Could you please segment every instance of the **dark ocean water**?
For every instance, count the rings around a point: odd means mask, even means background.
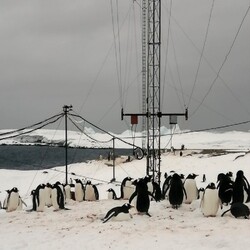
[[[57,166],[65,166],[65,148],[61,147],[41,146],[31,146],[9,145],[0,145],[0,169],[7,169],[30,170],[36,169],[35,170],[51,168]],[[94,160],[98,159],[101,154],[105,159],[112,150],[113,149],[95,149],[73,148],[68,148],[68,164],[74,163],[85,162],[89,160]],[[132,155],[132,149],[115,149],[115,156],[124,155]]]

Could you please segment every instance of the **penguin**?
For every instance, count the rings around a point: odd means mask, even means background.
[[[233,173],[230,171],[225,174],[230,178],[233,183],[234,181]]]
[[[114,220],[121,221],[128,220],[132,218],[132,216],[129,212],[129,210],[134,206],[132,206],[128,203],[126,203],[122,206],[115,207],[108,211],[104,218],[103,219],[103,223],[105,223],[111,219]]]
[[[82,181],[79,179],[75,179],[75,200],[80,202],[84,200],[84,189],[85,191]]]
[[[150,206],[150,200],[149,196],[151,196],[153,197],[151,193],[148,190],[147,181],[146,183],[145,179],[140,179],[135,181],[132,183],[136,186],[135,191],[131,196],[129,200],[130,205],[131,203],[136,196],[135,206],[138,212],[140,213],[144,213],[150,217],[152,217],[151,216],[148,211]]]
[[[45,190],[45,186],[44,184],[40,184],[40,186],[39,184],[35,190],[35,195],[37,200],[37,204],[36,211],[39,212],[43,212],[45,207],[46,199]]]
[[[18,206],[19,206],[21,201],[20,202],[20,197],[18,192],[19,192],[17,188],[15,187],[13,188],[8,192],[7,203],[6,211],[9,212],[11,212],[17,210]]]
[[[127,177],[125,178],[124,178],[121,184],[121,194],[120,199],[123,199],[128,200],[131,196],[135,190],[133,185],[132,184],[132,179],[131,177]]]
[[[198,194],[198,199],[202,198],[203,194],[204,194],[205,190],[202,186],[200,189],[199,187]]]
[[[148,188],[148,190],[152,195],[157,202],[161,200],[161,189],[159,185],[159,184],[152,180],[152,176],[147,175],[144,179],[147,184]]]
[[[207,175],[203,174],[202,182],[206,182],[206,176]]]
[[[194,174],[189,174],[186,178],[185,182],[184,183],[184,188],[186,192],[187,197],[188,198],[184,199],[184,203],[189,204],[191,204],[193,200],[199,199],[198,198],[199,194],[198,193],[198,189],[196,184],[196,180],[195,179],[198,175]]]
[[[167,198],[165,197],[168,196],[167,190],[169,190],[169,186],[171,181],[172,175],[167,175],[167,173],[164,174],[165,180],[162,187],[162,199],[163,199]]]
[[[217,177],[218,186],[217,184],[218,194],[222,204],[224,205],[228,205],[231,201],[232,200],[233,188],[233,183],[229,176],[223,173],[219,173]]]
[[[71,186],[69,184],[65,184],[63,185],[65,193],[65,197],[66,201],[71,199]]]
[[[85,188],[85,200],[88,201],[94,201],[99,200],[99,193],[97,188],[95,184],[94,186],[91,182],[92,181],[87,181]]]
[[[65,209],[65,206],[64,197],[61,187],[57,184],[59,183],[54,183],[56,184],[52,185],[52,190],[51,194],[52,204],[55,210],[56,211],[60,209]]]
[[[201,210],[204,216],[207,217],[215,217],[217,214],[220,204],[220,200],[218,195],[218,191],[214,183],[213,182],[209,184],[208,185],[205,190],[200,204]]]
[[[51,194],[52,190],[52,185],[49,183],[47,183],[44,189],[45,191],[45,206],[50,207],[52,206]]]
[[[249,219],[249,213],[250,215],[249,207],[244,204],[240,202],[236,202],[238,203],[233,203],[230,208],[231,209],[226,210],[221,216],[222,217],[228,212],[230,211],[232,215],[236,218],[243,217],[246,219]]]
[[[64,187],[64,186],[61,182],[57,181],[55,184],[60,187],[63,195],[64,205],[66,202],[66,193]]]
[[[32,196],[32,209],[30,210],[27,211],[29,212],[38,210],[37,209],[37,205],[38,207],[37,200],[36,190],[32,190],[30,195]]]
[[[117,196],[114,190],[115,189],[110,188],[106,191],[108,192],[108,199],[112,199],[117,200]]]
[[[174,173],[171,179],[171,180],[170,184],[168,188],[169,188],[169,201],[172,206],[174,209],[178,209],[178,208],[183,202],[184,196],[184,194],[187,199],[187,195],[183,185],[182,178],[181,176],[176,173]]]
[[[236,203],[239,202],[243,203],[248,202],[250,201],[250,187],[248,181],[244,175],[244,172],[241,170],[239,170],[236,175],[235,181],[233,186],[232,203]]]

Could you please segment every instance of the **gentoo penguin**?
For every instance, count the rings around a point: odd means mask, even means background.
[[[186,178],[185,182],[184,183],[184,188],[186,192],[187,197],[188,198],[184,199],[184,203],[189,204],[191,204],[193,200],[199,199],[198,198],[199,194],[198,193],[198,189],[196,184],[196,180],[195,179],[198,175],[194,174],[189,174]]]
[[[164,174],[165,180],[162,187],[162,199],[163,199],[167,198],[165,197],[168,196],[167,190],[169,190],[169,186],[171,181],[172,176],[174,175],[170,174],[172,175],[168,175],[167,173]]]
[[[161,200],[161,189],[159,185],[159,184],[152,180],[152,176],[146,175],[148,176],[144,177],[144,180],[147,182],[148,190],[152,195],[157,202]]]
[[[75,179],[75,200],[80,202],[84,200],[84,187],[82,181],[79,179]]]
[[[206,188],[202,197],[200,207],[201,205],[201,210],[203,214],[205,217],[209,217],[210,216],[215,217],[218,211],[220,204],[220,200],[218,195],[218,191],[214,183],[210,183]]]
[[[110,219],[119,221],[128,220],[132,218],[132,216],[129,212],[129,210],[132,206],[130,204],[126,203],[122,206],[115,207],[108,211],[104,218],[103,219],[103,223],[108,222],[106,221],[110,220]]]
[[[68,184],[63,184],[65,195],[65,197],[66,201],[71,199],[71,186]]]
[[[56,183],[53,185],[52,186],[52,190],[51,194],[52,204],[54,208],[56,211],[60,209],[65,209],[64,204],[65,204],[64,197],[61,187]]]
[[[35,190],[35,193],[37,201],[37,205],[36,210],[38,212],[43,212],[45,207],[46,198],[45,191],[45,186],[44,184],[40,184],[40,186],[39,184]]]
[[[173,208],[178,209],[178,208],[183,202],[184,196],[184,194],[187,199],[187,195],[183,185],[182,179],[181,179],[182,177],[176,173],[172,176],[170,184],[168,188],[169,188],[169,201]]]
[[[110,188],[106,191],[108,192],[108,199],[112,199],[117,200],[117,196],[114,190],[115,189]]]
[[[223,173],[219,173],[217,177],[218,186],[217,184],[218,194],[222,204],[224,205],[228,205],[231,201],[232,200],[233,188],[233,183],[229,176]]]
[[[15,187],[13,188],[8,192],[7,203],[6,211],[9,212],[11,212],[17,210],[18,207],[21,201],[20,197],[18,192],[19,192],[17,188]]]
[[[99,193],[97,188],[95,184],[94,186],[91,182],[91,181],[88,180],[85,187],[85,200],[88,201],[94,201],[99,200]]]
[[[150,201],[149,196],[151,196],[153,197],[151,193],[148,190],[147,182],[143,179],[140,179],[133,182],[136,187],[135,191],[131,196],[129,200],[130,205],[132,201],[136,196],[136,198],[135,207],[139,213],[144,213],[148,215],[149,216],[151,216],[148,212],[150,205]]]
[[[132,184],[132,179],[131,177],[128,177],[124,178],[121,184],[121,194],[120,199],[126,199],[128,200],[135,190],[133,185]]]
[[[233,203],[242,202],[240,203],[249,202],[250,200],[250,189],[249,184],[245,176],[244,177],[244,172],[241,170],[239,170],[236,175],[236,178],[233,187],[233,194],[232,203]]]
[[[30,211],[28,212],[35,211],[37,210],[37,204],[38,206],[37,201],[37,199],[36,190],[32,190],[30,195],[32,196],[32,209],[27,211]]]
[[[238,202],[237,203],[233,203],[230,208],[231,209],[226,210],[221,216],[223,216],[228,212],[230,211],[232,215],[236,218],[243,217],[246,219],[249,219],[249,213],[250,215],[249,207],[242,203]]]
[[[45,205],[48,207],[52,206],[51,194],[52,190],[52,185],[49,183],[47,183],[44,189],[45,191]]]

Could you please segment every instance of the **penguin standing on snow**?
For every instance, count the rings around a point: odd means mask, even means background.
[[[43,184],[39,184],[41,185],[38,185],[35,191],[35,195],[37,200],[37,204],[36,211],[39,212],[43,212],[45,207],[46,198],[45,191],[45,185]]]
[[[236,203],[239,202],[243,203],[248,202],[250,201],[250,187],[248,181],[244,175],[244,172],[241,170],[239,170],[236,175],[236,178],[233,187],[233,194],[232,203]]]
[[[52,206],[51,194],[52,190],[52,185],[49,183],[48,182],[45,186],[44,191],[45,189],[45,206],[49,207]]]
[[[218,195],[218,191],[214,183],[210,183],[206,188],[202,197],[200,207],[201,205],[201,210],[203,214],[205,217],[209,217],[210,216],[215,217],[218,211],[220,204],[220,200]]]
[[[183,201],[187,204],[191,204],[193,200],[195,200],[197,199],[199,195],[198,193],[198,189],[196,184],[196,180],[194,179],[199,175],[193,174],[189,174],[186,178],[185,182],[184,183],[184,188],[186,192],[187,198]]]
[[[84,200],[84,187],[82,181],[79,179],[75,179],[75,200],[80,202]]]
[[[225,173],[220,173],[219,175],[218,173],[217,180],[218,184],[217,186],[219,198],[220,198],[221,202],[223,205],[227,205],[231,202],[232,198],[233,190],[233,182],[228,175],[224,174]]]
[[[21,199],[18,192],[19,192],[17,188],[16,187],[12,188],[13,189],[7,191],[6,204],[6,210],[7,212],[11,212],[17,210],[20,204],[21,200]]]
[[[237,203],[233,203],[230,208],[231,209],[226,210],[221,216],[223,217],[226,213],[230,211],[232,215],[236,218],[243,217],[246,219],[249,219],[249,213],[250,215],[249,207],[242,203],[238,202]]]
[[[91,182],[92,181],[87,181],[85,188],[85,200],[88,201],[94,201],[99,200],[99,193],[97,188],[95,184],[94,186]]]
[[[167,190],[169,190],[170,183],[171,181],[172,175],[168,175],[167,173],[164,174],[165,180],[162,187],[162,199],[163,199],[167,198],[165,197],[168,196]]]
[[[127,177],[125,178],[124,178],[121,184],[121,194],[120,199],[126,199],[128,200],[131,196],[135,190],[133,185],[132,184],[132,179],[131,177]]]
[[[53,206],[56,211],[60,209],[65,209],[65,206],[64,195],[60,186],[56,183],[53,185],[52,186],[52,190],[51,194],[52,204]]]
[[[185,190],[183,184],[181,176],[176,173],[172,176],[170,184],[168,188],[169,188],[169,201],[172,206],[174,209],[178,209],[178,208],[183,202],[184,196],[184,194],[187,199],[187,195]],[[167,190],[166,191],[167,193]]]
[[[152,180],[152,176],[147,175],[144,179],[147,183],[148,189],[148,190],[157,202],[161,200],[161,189],[159,185],[159,184]]]
[[[154,198],[150,192],[149,193],[147,183],[144,179],[141,179],[134,181],[134,185],[136,185],[136,187],[135,191],[131,196],[129,200],[130,205],[132,201],[135,197],[136,199],[135,206],[138,212],[140,213],[144,213],[151,217],[151,216],[148,212],[150,205],[150,200],[149,196],[151,196]]]
[[[103,219],[103,223],[104,223],[111,219],[114,220],[121,221],[128,220],[132,218],[132,216],[129,212],[129,209],[133,207],[130,204],[126,203],[122,206],[115,207],[108,211],[104,218]]]
[[[108,194],[108,199],[112,199],[117,200],[118,199],[116,194],[114,190],[115,189],[110,188],[107,190]]]

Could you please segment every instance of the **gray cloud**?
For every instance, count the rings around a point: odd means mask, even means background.
[[[70,1],[62,0],[15,0],[11,1],[6,0],[0,2],[0,111],[1,121],[0,128],[20,128],[42,120],[61,111],[64,104],[72,104],[75,110],[87,119],[109,131],[120,132],[128,128],[129,119],[125,122],[120,121],[120,107],[124,107],[126,112],[141,112],[141,80],[138,76],[141,69],[140,62],[141,53],[140,44],[140,26],[139,22],[134,27],[133,1],[119,1],[119,11],[121,45],[122,79],[122,86],[117,83],[116,65],[110,5],[110,1],[90,0],[74,0]],[[212,1],[189,0],[188,3],[178,0],[173,2],[172,11],[171,32],[172,38],[169,45],[168,64],[165,79],[164,75],[169,1],[162,1],[163,9],[162,56],[163,112],[182,112],[189,101],[200,54],[198,52],[202,47]],[[249,83],[250,75],[250,31],[249,27],[250,18],[248,13],[233,49],[220,73],[220,77],[216,82],[200,109],[187,121],[179,119],[181,129],[199,129],[250,120],[250,87]],[[236,1],[231,0],[215,1],[214,9],[204,54],[197,81],[190,103],[189,108],[191,114],[196,109],[212,83],[221,64],[227,53],[243,17],[249,5],[249,1],[245,0]],[[135,18],[139,21],[140,16],[138,4],[134,1]],[[183,94],[178,82],[177,65],[182,84]],[[249,124],[242,127],[236,127],[231,129],[249,129]],[[164,118],[163,125],[168,126],[168,119]],[[115,0],[113,6],[115,12]]]

